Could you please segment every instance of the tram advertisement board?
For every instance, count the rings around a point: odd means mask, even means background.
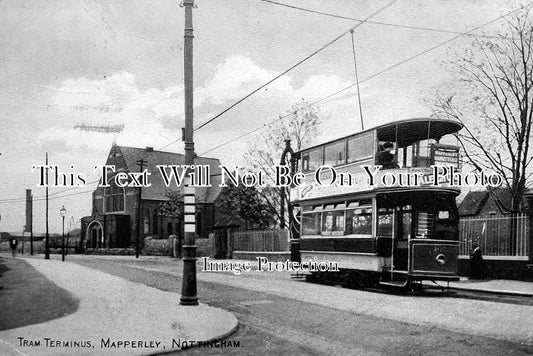
[[[433,168],[427,167],[407,168],[388,170],[379,170],[367,167],[354,173],[338,172],[338,179],[332,179],[332,173],[336,170],[325,171],[318,181],[310,176],[306,176],[306,182],[300,186],[291,189],[291,199],[298,201],[369,191],[386,188],[410,187],[415,186],[440,187],[450,187],[449,182],[445,177],[437,177]],[[435,179],[439,180],[437,185],[433,184]]]

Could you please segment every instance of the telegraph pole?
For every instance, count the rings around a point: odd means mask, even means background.
[[[46,168],[46,189],[45,187],[46,195],[46,225],[45,246],[45,259],[50,259],[49,242],[49,235],[48,214],[48,209],[49,211],[48,204],[49,203],[48,196],[48,154],[46,151],[46,162],[45,160]]]
[[[33,255],[33,202],[33,198],[31,189],[26,189],[26,224],[24,230],[25,232],[29,231],[30,233],[30,255]]]
[[[184,228],[183,263],[182,291],[180,302],[181,305],[198,305],[196,274],[196,256],[195,233],[195,188],[190,186],[191,180],[187,177],[184,189]],[[185,149],[185,165],[191,167],[194,163],[193,119],[193,38],[192,11],[194,4],[194,0],[183,0],[182,5],[185,9],[184,48],[184,80],[185,114],[184,143]]]
[[[136,224],[137,228],[136,245],[136,258],[139,258],[139,242],[142,231],[140,226],[141,222],[141,214],[142,210],[141,208],[142,190],[142,186],[140,186],[138,191],[137,212]],[[147,163],[144,159],[141,159],[137,161],[137,165],[140,166],[140,172],[143,172],[144,165]],[[143,181],[143,184],[147,183]]]

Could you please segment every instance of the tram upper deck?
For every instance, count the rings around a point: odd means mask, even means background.
[[[442,166],[459,168],[460,162],[459,147],[450,143],[453,134],[462,129],[463,125],[457,121],[433,118],[413,118],[386,124],[338,139],[302,150],[300,170],[306,175],[306,184],[295,188],[291,193],[294,202],[304,200],[376,189],[422,185],[432,185],[422,177],[433,173],[431,166]],[[374,185],[369,186],[369,177],[374,170],[365,170],[364,166],[370,167],[381,166],[380,172],[376,173]],[[386,172],[390,175],[384,185],[381,179]],[[398,181],[393,182],[392,172],[397,173]],[[419,177],[422,181],[406,181]],[[340,178],[334,179],[337,172]],[[319,167],[331,167],[334,169],[324,168]],[[317,184],[317,178],[321,184]]]

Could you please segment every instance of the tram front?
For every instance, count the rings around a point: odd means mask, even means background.
[[[394,123],[377,128],[378,152],[375,163],[382,166],[381,174],[401,178],[422,176],[421,181],[397,180],[395,187],[376,187],[376,202],[378,210],[376,238],[379,256],[386,257],[387,262],[382,271],[381,283],[399,285],[422,280],[447,281],[458,280],[458,216],[456,198],[461,189],[448,179],[437,174],[441,169],[453,171],[459,170],[459,147],[453,144],[453,134],[461,129],[462,125],[457,122],[427,118]]]
[[[387,262],[383,267],[381,279],[381,284],[403,285],[420,280],[449,281],[458,280],[458,215],[455,201],[458,191],[442,189],[418,189],[414,190],[399,190],[380,193],[376,194],[377,208],[377,251],[379,256],[385,257]]]

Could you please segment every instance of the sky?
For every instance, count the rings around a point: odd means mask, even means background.
[[[182,153],[181,129],[184,125],[183,54],[184,10],[177,1],[78,1],[0,0],[0,231],[21,233],[25,222],[25,189],[32,189],[34,198],[34,233],[45,232],[44,188],[38,187],[39,175],[32,167],[44,163],[46,151],[51,164],[59,166],[62,172],[87,175],[87,183],[98,179],[93,166],[104,164],[113,142],[124,146],[147,147]],[[197,0],[193,13],[194,39],[194,127],[199,126],[262,84],[283,72],[352,27],[358,22],[293,9],[258,0]],[[404,28],[366,22],[355,29],[354,35],[363,115],[366,128],[406,118],[428,116],[431,112],[425,100],[434,95],[436,89],[452,78],[443,63],[454,50],[469,46],[473,37],[462,37],[411,60],[404,61],[457,35],[450,33]],[[215,149],[211,149],[257,128],[287,112],[293,104],[302,100],[313,102],[355,83],[351,38],[348,34],[195,133],[196,154],[218,158],[226,165],[243,164],[243,154],[261,131]],[[438,0],[329,0],[279,0],[286,4],[362,20],[379,10],[371,20],[383,23],[464,32],[490,21],[520,6],[521,2]],[[350,89],[319,103],[320,110],[327,115],[315,144],[361,131],[356,91]],[[76,222],[91,213],[91,194],[96,184],[66,190],[62,187],[50,187],[50,233],[61,232],[60,210],[63,205]],[[125,126],[120,134],[87,132],[74,128],[80,124]],[[496,34],[504,21],[499,20],[474,33]]]

